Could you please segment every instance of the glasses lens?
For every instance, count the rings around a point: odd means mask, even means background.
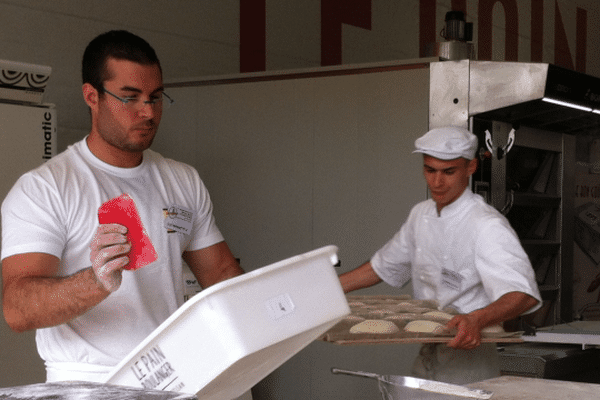
[[[143,100],[139,97],[121,97],[105,89],[103,91],[108,94],[122,102],[125,107],[131,110],[138,110],[142,108],[146,105],[150,105],[152,107],[163,106],[163,108],[168,108],[174,102],[166,93],[162,92],[156,96],[152,97],[148,100]]]
[[[134,97],[136,98],[125,98],[126,102],[125,101],[124,105],[131,110],[137,111],[143,108],[148,105],[153,108],[161,106],[163,102],[161,98],[152,98],[149,100],[143,100],[140,98]]]

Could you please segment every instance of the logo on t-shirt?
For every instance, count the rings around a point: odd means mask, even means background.
[[[164,225],[168,233],[177,232],[187,235],[191,233],[193,222],[193,218],[194,212],[184,207],[176,205],[172,205],[168,208],[163,210],[163,215],[165,216]]]
[[[163,216],[165,219],[165,220],[167,219],[169,215],[169,212],[168,208],[162,208]],[[167,228],[167,233],[175,233],[176,231],[172,229]]]

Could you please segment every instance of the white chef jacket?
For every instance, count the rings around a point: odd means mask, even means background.
[[[541,306],[541,298],[532,266],[515,233],[506,218],[467,187],[459,198],[442,209],[439,215],[434,201],[429,199],[414,206],[407,220],[396,235],[375,254],[371,261],[374,270],[385,283],[400,287],[412,279],[415,299],[437,299],[441,308],[449,306],[464,314],[483,308],[510,292],[523,292],[538,300],[539,304],[527,312],[533,312]]]

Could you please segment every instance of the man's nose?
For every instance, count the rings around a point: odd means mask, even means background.
[[[154,115],[155,111],[155,107],[151,104],[146,102],[142,102],[140,107],[137,112],[139,117],[146,119],[152,119]]]
[[[433,183],[435,187],[439,187],[439,186],[443,185],[443,176],[441,172],[436,172],[434,175]]]

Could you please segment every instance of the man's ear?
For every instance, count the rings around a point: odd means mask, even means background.
[[[478,159],[476,158],[473,159],[468,162],[467,170],[470,177],[472,175],[476,172],[478,165]]]
[[[99,93],[98,92],[91,84],[87,83],[85,83],[82,87],[82,89],[84,100],[90,109],[95,110],[98,104],[99,97]]]

